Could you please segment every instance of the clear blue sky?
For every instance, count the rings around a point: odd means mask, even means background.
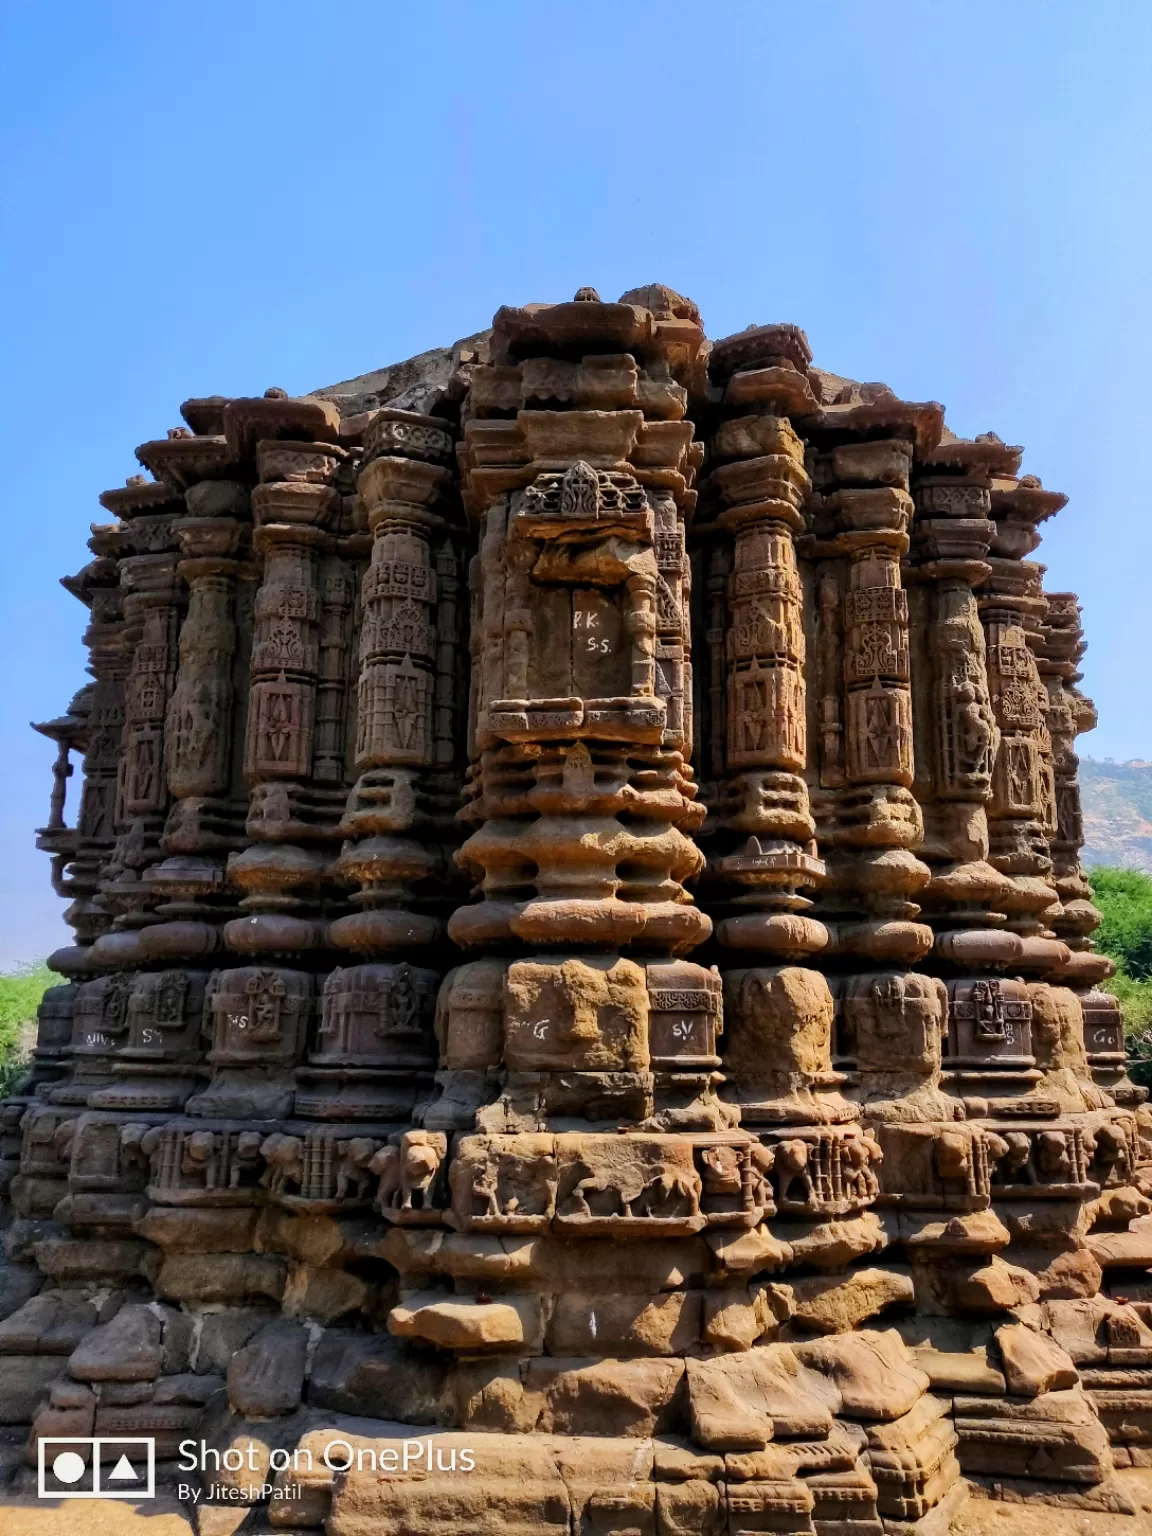
[[[1144,0],[883,0],[686,4],[665,0],[486,0],[451,4],[278,0],[7,5],[0,27],[3,347],[0,380],[3,483],[0,964],[41,955],[65,937],[31,829],[46,817],[52,747],[26,727],[60,711],[82,681],[82,608],[55,583],[84,564],[88,523],[105,518],[95,497],[136,469],[132,447],[173,425],[186,395],[317,388],[482,328],[499,304],[562,299],[589,283],[607,296],[660,280],[695,298],[714,337],[756,322],[788,320],[805,326],[820,366],[944,403],[958,434],[991,430],[1026,446],[1025,468],[1072,497],[1043,544],[1050,586],[1080,591],[1091,641],[1085,672],[1103,723],[1081,746],[1095,756],[1152,757],[1149,484],[1152,7]]]

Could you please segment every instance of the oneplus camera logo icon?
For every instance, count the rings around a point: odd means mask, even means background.
[[[42,1438],[38,1444],[38,1497],[50,1499],[88,1498],[133,1500],[154,1498],[155,1494],[155,1442],[153,1438],[81,1437]]]

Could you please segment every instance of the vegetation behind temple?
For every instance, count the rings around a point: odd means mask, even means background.
[[[1117,974],[1102,986],[1118,998],[1123,1008],[1130,1056],[1139,1064],[1133,1068],[1133,1077],[1147,1086],[1152,1086],[1152,876],[1130,869],[1099,866],[1086,871],[1093,889],[1094,901],[1105,919],[1093,937],[1097,945],[1117,963]]]
[[[35,1022],[38,1005],[45,989],[61,980],[41,963],[24,967],[17,971],[0,977],[0,1098],[11,1091],[20,1075],[35,1038]]]
[[[1135,1057],[1150,1064],[1146,1071],[1152,1071],[1152,876],[1135,870],[1101,866],[1088,870],[1096,904],[1105,918],[1094,937],[1097,945],[1117,963],[1117,974],[1103,986],[1122,1002],[1130,1050]],[[41,962],[0,977],[0,1097],[12,1090],[34,1041],[36,1010],[46,988],[60,981]]]

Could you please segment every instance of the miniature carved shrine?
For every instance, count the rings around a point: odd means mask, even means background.
[[[187,400],[181,426],[135,450],[144,471],[104,495],[87,566],[64,584],[89,610],[90,681],[42,732],[58,744],[50,818],[40,834],[76,943],[55,953],[30,1074],[2,1108],[5,1267],[0,1272],[0,1462],[20,1491],[43,1439],[154,1436],[161,1482],[173,1482],[182,1440],[293,1451],[339,1437],[359,1453],[349,1468],[275,1471],[294,1491],[248,1521],[339,1536],[717,1536],[942,1532],[971,1487],[1093,1510],[1125,1508],[1124,1469],[1152,1465],[1152,1115],[1126,1074],[1123,1034],[1083,872],[1075,738],[1095,717],[1077,686],[1083,642],[1075,596],[1044,591],[1038,526],[1064,506],[996,435],[956,439],[940,408],[816,369],[802,330],[758,325],[710,345],[693,303],[656,284],[622,296],[500,310],[489,333],[311,396]]]

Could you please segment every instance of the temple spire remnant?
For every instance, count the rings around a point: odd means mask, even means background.
[[[182,426],[136,450],[147,473],[104,495],[87,566],[64,583],[88,609],[89,683],[40,732],[56,745],[43,847],[76,940],[55,953],[28,1073],[0,1109],[5,1256],[0,1266],[0,1410],[12,1438],[155,1435],[161,1484],[184,1437],[320,1451],[336,1430],[365,1454],[345,1478],[282,1477],[273,1523],[320,1534],[456,1532],[486,1515],[527,1536],[717,1536],[761,1529],[820,1536],[942,1531],[971,1488],[1104,1509],[1124,1507],[1126,1470],[1152,1458],[1152,1111],[1125,1072],[1123,1028],[1084,875],[1075,737],[1096,719],[1079,687],[1083,632],[1075,595],[1044,590],[1038,528],[1064,505],[995,434],[956,439],[940,406],[822,371],[797,325],[758,325],[711,343],[691,299],[653,283],[606,302],[588,286],[567,302],[501,308],[488,332],[326,390],[185,400]]]

